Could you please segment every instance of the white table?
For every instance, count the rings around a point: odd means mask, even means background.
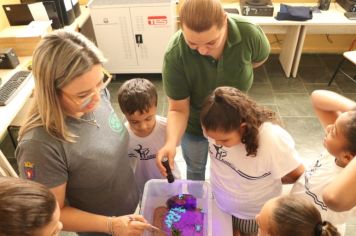
[[[17,92],[15,97],[5,106],[0,106],[0,140],[3,139],[7,132],[7,128],[12,122],[24,105],[32,93],[34,86],[34,82],[31,74],[31,78],[25,82],[24,86]],[[31,59],[31,57],[19,57],[20,63],[15,69],[0,69],[0,77],[2,78],[2,82],[1,86],[17,71],[25,69],[24,67]]]
[[[313,13],[313,19],[306,21],[279,21],[274,18],[280,10],[280,4],[276,3],[274,6],[274,17],[248,16],[240,16],[245,18],[249,21],[261,26],[261,27],[266,34],[272,33],[273,34],[286,34],[279,57],[280,62],[284,70],[287,77],[296,77],[298,69],[306,34],[356,34],[356,21],[347,19],[344,15],[345,10],[337,3],[331,3],[328,11],[321,11],[321,13]],[[286,5],[299,6],[316,6],[318,3],[289,3]],[[239,3],[229,3],[222,5],[226,8],[236,8],[241,12]]]
[[[322,11],[321,13],[317,13],[313,14],[313,19],[307,21],[303,23],[300,33],[297,48],[295,54],[295,59],[293,63],[293,67],[292,76],[296,77],[299,65],[303,47],[305,40],[306,34],[352,34],[356,36],[356,20],[351,20],[347,19],[344,15],[345,10],[337,3],[331,3],[328,11]]]

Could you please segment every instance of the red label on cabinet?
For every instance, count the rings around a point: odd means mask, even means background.
[[[151,25],[167,25],[168,23],[167,17],[165,16],[148,16],[147,21],[148,19],[148,24]]]

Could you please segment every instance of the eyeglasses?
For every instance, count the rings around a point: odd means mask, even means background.
[[[101,84],[98,84],[90,94],[83,96],[78,96],[72,95],[67,93],[62,90],[62,93],[67,96],[68,100],[69,99],[77,105],[80,106],[81,109],[86,107],[93,100],[93,96],[101,92],[102,91],[107,87],[111,80],[112,79],[112,75],[107,71],[104,68],[102,69],[103,73],[103,77],[100,83]]]

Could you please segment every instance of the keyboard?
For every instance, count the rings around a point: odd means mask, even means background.
[[[10,101],[25,83],[30,77],[30,71],[18,71],[1,87],[0,88],[0,106],[3,106],[7,105]]]

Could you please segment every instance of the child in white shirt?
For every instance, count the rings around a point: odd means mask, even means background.
[[[157,153],[164,144],[166,137],[166,126],[167,122],[166,118],[156,115],[157,111],[157,93],[154,85],[149,80],[138,78],[126,81],[120,88],[118,92],[118,101],[121,109],[127,120],[125,124],[128,130],[130,138],[129,141],[128,158],[132,159],[132,165],[135,171],[135,178],[142,195],[145,183],[151,179],[165,179],[166,177],[162,176],[156,164],[156,157]],[[176,168],[172,171],[175,178],[180,178],[180,173],[178,169],[178,165],[175,165]]]
[[[204,135],[208,138],[211,161],[211,183],[216,202],[219,208],[233,216],[233,222],[234,232],[238,231],[242,235],[257,235],[258,228],[255,217],[266,201],[282,194],[282,183],[294,183],[303,172],[304,168],[295,147],[294,141],[288,132],[275,123],[276,119],[274,113],[258,105],[237,89],[230,87],[217,87],[206,100],[202,108],[201,119]]]
[[[356,104],[355,102],[336,93],[324,90],[316,90],[311,95],[313,107],[319,119],[326,131],[326,135],[323,141],[326,151],[314,164],[307,168],[305,172],[294,185],[290,193],[302,197],[313,203],[321,213],[323,219],[332,223],[338,227],[340,233],[343,234],[345,224],[348,218],[356,215],[356,209],[355,207],[348,211],[342,212],[335,212],[328,208],[322,198],[323,189],[334,180],[348,163],[353,159],[356,154]]]

